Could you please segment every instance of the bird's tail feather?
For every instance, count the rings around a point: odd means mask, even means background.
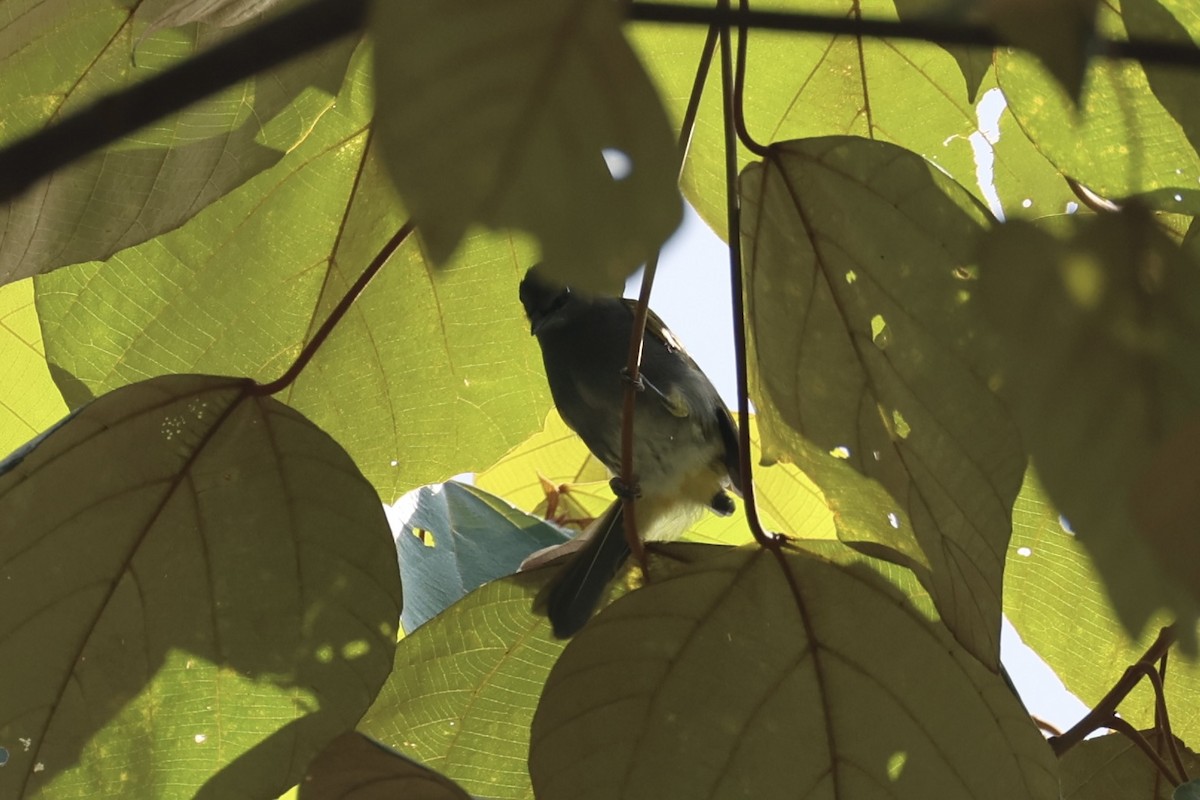
[[[594,613],[608,586],[631,553],[625,537],[623,503],[617,499],[593,525],[594,534],[586,545],[576,553],[538,597],[535,606],[549,617],[555,637],[568,638],[578,632]]]

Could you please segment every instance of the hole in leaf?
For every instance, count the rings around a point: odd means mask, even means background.
[[[611,176],[616,181],[621,181],[629,177],[632,172],[633,166],[632,160],[624,151],[614,148],[603,148],[602,154]]]

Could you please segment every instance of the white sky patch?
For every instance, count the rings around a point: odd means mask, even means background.
[[[993,214],[1002,222],[1005,218],[1003,208],[994,181],[994,147],[1000,140],[1000,118],[1006,107],[1006,101],[1000,89],[994,87],[983,94],[976,106],[977,130],[969,136],[976,166],[976,179],[982,194]]]

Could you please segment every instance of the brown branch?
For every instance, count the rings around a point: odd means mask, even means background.
[[[1187,781],[1187,772],[1178,749],[1175,745],[1175,739],[1171,726],[1166,700],[1163,678],[1159,670],[1151,664],[1140,661],[1131,667],[1137,670],[1151,682],[1155,696],[1155,727],[1164,738],[1165,745],[1177,771],[1183,778],[1180,783]]]
[[[1171,767],[1150,744],[1143,735],[1124,719],[1113,715],[1106,721],[1105,725],[1123,735],[1137,746],[1155,765],[1160,773],[1176,786],[1184,782],[1187,778],[1182,778],[1174,773]]]
[[[635,310],[628,351],[626,374],[628,378],[623,399],[621,454],[621,481],[627,489],[635,488],[634,457],[634,417],[640,381],[640,366],[646,323],[649,312],[649,302],[660,254],[655,253],[645,266]],[[677,144],[679,155],[679,172],[681,176],[698,114],[704,86],[710,69],[717,33],[715,28],[710,28],[697,68],[689,101],[682,120]],[[645,553],[636,524],[633,492],[628,492],[620,499],[624,504],[624,532],[632,552],[646,570]]]
[[[740,141],[745,148],[760,158],[766,158],[769,152],[768,148],[752,137],[745,120],[744,103],[748,41],[748,27],[743,24],[738,27],[738,42],[733,90],[733,106],[735,127]],[[739,10],[746,13],[749,9],[748,0],[739,0]]]
[[[282,376],[275,380],[255,387],[253,395],[272,395],[290,386],[308,364],[325,341],[374,277],[416,228],[411,220],[403,225],[380,250],[338,302],[304,347],[298,357]]]
[[[1172,625],[1160,630],[1159,635],[1137,662],[1125,670],[1122,676],[1093,709],[1061,736],[1052,737],[1048,741],[1057,756],[1061,756],[1091,733],[1102,727],[1112,727],[1107,724],[1114,716],[1118,706],[1139,683],[1144,674],[1139,665],[1143,664],[1151,665],[1163,655],[1175,641],[1175,633]]]
[[[1035,715],[1031,715],[1031,719],[1039,729],[1054,736],[1062,736],[1062,731],[1050,722]]]
[[[315,0],[262,23],[152,77],[107,96],[45,128],[19,140],[0,151],[0,203],[10,201],[42,177],[218,91],[361,29],[365,23],[368,0]]]
[[[758,514],[754,488],[749,429],[750,425],[746,328],[740,235],[740,204],[737,192],[737,136],[735,128],[736,103],[734,89],[733,57],[728,26],[721,29],[721,53],[727,219],[737,381],[739,425],[739,456],[742,490],[747,522],[758,544],[773,550],[781,559],[780,550],[784,537],[765,531]],[[720,8],[728,12],[728,0],[720,0]]]

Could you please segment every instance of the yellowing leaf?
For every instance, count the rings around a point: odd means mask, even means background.
[[[619,30],[619,8],[606,0],[411,0],[376,4],[372,27],[376,40],[377,121],[386,161],[400,194],[418,221],[433,262],[444,265],[471,224],[526,230],[540,239],[543,257],[564,281],[580,287],[619,291],[626,276],[656,251],[683,218],[676,185],[678,156],[665,113],[648,78]]]
[[[974,242],[991,219],[975,200],[925,161],[896,146],[849,137],[831,137],[775,144],[764,163],[746,168],[740,185],[752,356],[752,390],[769,446],[788,454],[829,493],[830,455],[877,483],[890,494],[861,511],[875,520],[866,530],[840,533],[843,540],[881,545],[914,569],[932,595],[947,626],[984,664],[997,668],[1004,549],[1009,533],[1011,504],[1019,488],[1025,460],[1013,423],[987,385],[986,365],[975,365]]]
[[[549,675],[533,724],[529,766],[539,800],[678,797],[732,798],[837,797],[1048,799],[1059,797],[1054,757],[1003,680],[981,665],[886,580],[839,544],[827,543],[809,552],[789,552],[782,561],[758,549],[740,549],[703,561],[615,601],[573,639]]]
[[[28,280],[0,287],[0,375],[4,376],[0,384],[0,456],[8,453],[35,436],[66,414],[68,410],[47,369],[34,301],[32,282]]]
[[[255,396],[250,381],[200,376],[167,376],[118,390],[90,404],[0,473],[0,685],[0,738],[10,755],[0,774],[0,796],[30,798],[191,795],[204,786],[216,796],[275,796],[298,780],[310,756],[359,717],[389,671],[400,609],[399,576],[390,532],[376,495],[339,445],[301,416],[271,398]]]

